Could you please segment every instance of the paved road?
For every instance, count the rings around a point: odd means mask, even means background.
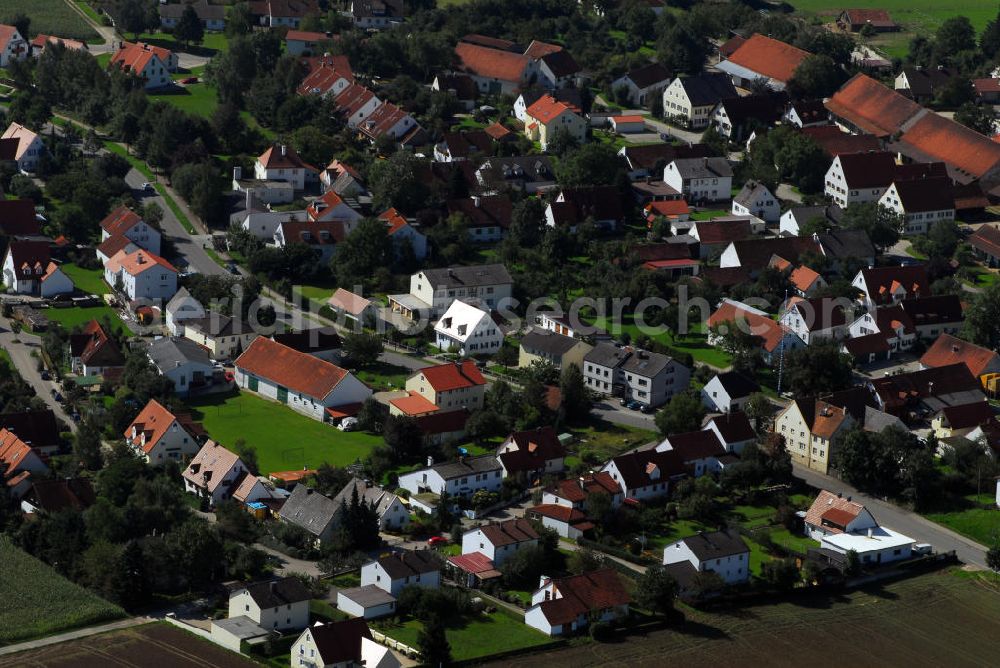
[[[602,400],[594,404],[591,412],[596,417],[617,424],[649,430],[656,430],[654,414],[646,414],[620,406],[618,398],[611,398]]]
[[[929,520],[893,504],[861,493],[849,485],[832,477],[795,465],[795,475],[814,487],[850,496],[868,507],[879,523],[914,538],[919,542],[930,543],[937,552],[942,552],[954,550],[960,560],[966,563],[985,568],[985,547]]]
[[[7,646],[0,648],[0,656],[36,649],[68,641],[86,637],[110,631],[123,629],[148,623],[154,620],[148,617],[135,617],[100,625],[83,628],[52,636]],[[30,665],[29,661],[24,665]]]
[[[17,337],[20,342],[15,342],[14,337],[9,320],[0,316],[0,347],[8,353],[22,378],[33,387],[38,397],[44,400],[47,406],[53,410],[57,418],[63,420],[70,429],[75,429],[75,424],[69,417],[62,407],[53,397],[51,389],[57,386],[54,382],[43,380],[37,369],[37,359],[31,356],[31,352],[38,350],[40,343],[40,337],[22,331]]]

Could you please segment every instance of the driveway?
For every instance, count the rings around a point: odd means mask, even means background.
[[[620,406],[617,398],[610,398],[599,401],[593,405],[591,412],[594,416],[616,424],[655,431],[656,427],[653,413],[646,414]]]
[[[859,492],[848,484],[829,476],[802,467],[794,464],[794,475],[814,487],[849,496],[868,507],[879,523],[922,542],[931,544],[936,552],[945,552],[954,550],[961,561],[982,568],[986,568],[985,547],[921,516],[888,502]]]
[[[9,320],[0,316],[0,347],[8,353],[17,370],[23,379],[34,388],[36,395],[46,403],[47,407],[51,408],[57,417],[65,422],[71,430],[75,430],[75,424],[57,401],[53,397],[51,390],[57,387],[55,382],[43,380],[37,369],[38,359],[31,356],[32,352],[39,350],[40,344],[40,337],[22,331],[17,337],[19,342],[15,342],[11,324]]]

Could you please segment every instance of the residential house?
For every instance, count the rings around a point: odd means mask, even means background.
[[[912,416],[924,416],[933,415],[946,406],[956,406],[986,400],[980,381],[971,374],[963,362],[946,366],[929,368],[901,374],[872,378],[867,383],[867,387],[875,396],[879,409],[906,421]]]
[[[729,200],[732,185],[733,169],[725,158],[708,158],[676,159],[665,166],[663,177],[664,183],[682,194],[688,202]]]
[[[671,397],[686,390],[690,382],[690,370],[672,357],[663,354],[636,349],[621,365],[620,372],[625,388],[625,399],[637,401],[643,405],[654,408],[658,407],[669,401]]]
[[[595,527],[595,523],[588,518],[585,513],[577,509],[563,505],[547,504],[539,504],[526,509],[525,515],[528,519],[539,522],[545,527],[553,530],[560,536],[574,540],[581,538]]]
[[[203,318],[191,318],[183,321],[184,337],[207,349],[212,358],[218,360],[227,360],[237,358],[258,335],[251,323],[238,313],[233,317],[208,310]]]
[[[178,69],[178,63],[176,54],[167,49],[140,42],[135,43],[121,42],[119,49],[113,53],[108,68],[117,68],[142,80],[144,88],[148,90],[160,89],[172,85],[170,74]]]
[[[973,88],[975,92],[977,101],[986,104],[995,104],[1000,102],[1000,79],[991,77],[985,78],[977,78],[972,80]]]
[[[671,76],[669,70],[660,63],[650,63],[631,70],[612,82],[612,90],[616,92],[624,88],[625,98],[631,106],[643,107],[651,103],[651,100],[668,86]]]
[[[22,60],[29,55],[30,48],[24,36],[21,35],[17,28],[11,25],[0,24],[0,67],[7,68],[12,62]]]
[[[839,272],[856,262],[860,261],[866,266],[874,266],[876,255],[876,250],[867,233],[860,229],[831,229],[814,236],[814,241],[818,242],[820,253],[828,259],[831,270]]]
[[[337,608],[351,616],[365,620],[380,618],[394,614],[396,610],[396,598],[381,589],[372,585],[358,587],[338,590],[337,595]]]
[[[406,247],[413,251],[413,256],[418,262],[422,262],[427,256],[428,242],[426,236],[420,232],[403,216],[395,208],[391,208],[379,215],[379,219],[386,222],[388,229],[388,234],[397,257],[406,257]]]
[[[558,505],[588,512],[589,507],[588,502],[592,495],[604,495],[608,497],[611,509],[618,508],[624,500],[624,494],[617,483],[609,473],[601,471],[596,473],[589,473],[574,479],[562,480],[543,490],[542,499],[542,504],[549,505]]]
[[[306,485],[296,485],[279,511],[279,518],[283,521],[304,529],[312,535],[317,543],[325,543],[331,539],[338,524],[338,520],[341,504]]]
[[[663,91],[662,98],[664,115],[668,117],[679,117],[684,119],[691,129],[699,129],[709,126],[713,111],[722,100],[737,98],[738,94],[728,74],[704,72],[696,75],[675,78]]]
[[[309,56],[323,53],[324,49],[334,40],[333,36],[323,32],[319,32],[296,30],[288,30],[285,36],[285,49],[286,53],[296,56]]]
[[[863,532],[878,526],[874,517],[864,505],[840,494],[834,494],[826,490],[821,490],[806,513],[804,523],[804,534],[815,541],[821,541],[824,537],[840,533],[852,533]]]
[[[3,427],[0,431],[0,482],[5,484],[10,495],[15,500],[19,499],[27,493],[34,481],[32,476],[43,476],[49,473],[49,469],[37,452],[14,432]]]
[[[846,532],[831,534],[822,538],[820,548],[843,555],[845,559],[852,553],[856,555],[862,565],[878,565],[908,559],[912,556],[916,540],[886,527],[878,526],[861,533],[850,533]]]
[[[630,452],[613,458],[600,470],[609,474],[619,487],[626,498],[641,501],[664,497],[668,494],[670,483],[687,476],[688,472],[679,453],[672,451],[643,450]]]
[[[542,155],[533,156],[495,157],[487,159],[475,170],[475,180],[484,195],[512,190],[523,192],[530,195],[549,190],[556,185],[554,166],[550,157]]]
[[[725,332],[723,328],[736,327],[759,338],[761,359],[768,365],[776,364],[781,356],[805,345],[799,337],[786,326],[770,318],[766,313],[742,303],[725,298],[717,310],[711,314],[707,322],[707,327],[712,331],[718,328],[720,337]],[[714,332],[710,331],[707,342],[711,345],[715,345],[718,338]]]
[[[141,458],[148,464],[155,466],[160,465],[169,460],[185,460],[197,454],[204,440],[205,432],[200,424],[193,422],[189,414],[181,413],[176,415],[152,398],[124,432],[125,443]]]
[[[206,0],[198,0],[194,2],[184,2],[176,4],[159,4],[159,10],[160,22],[162,27],[169,29],[174,29],[188,6],[193,7],[199,20],[206,31],[224,31],[226,19],[224,6],[211,4]]]
[[[379,30],[397,26],[404,21],[405,16],[403,0],[351,0],[348,15],[353,21],[355,27],[362,30]]]
[[[782,272],[790,270],[788,274],[788,279],[797,296],[802,298],[809,299],[814,298],[817,293],[827,287],[828,284],[821,274],[810,268],[804,265],[792,268],[790,263],[780,258],[775,258],[776,264]]]
[[[689,229],[690,236],[699,243],[699,258],[705,260],[719,256],[727,248],[734,242],[752,238],[754,223],[754,217],[738,217],[737,216],[694,221]]]
[[[711,157],[711,152],[708,147],[703,144],[691,144],[675,145],[666,143],[630,145],[623,146],[617,153],[625,162],[630,177],[633,181],[646,179],[652,176],[661,177],[665,166],[676,159]],[[673,198],[678,199],[682,196],[677,191]]]
[[[512,278],[503,264],[490,264],[421,270],[410,277],[410,293],[399,295],[388,295],[390,307],[393,311],[411,319],[427,316],[433,318],[443,314],[455,300],[462,300],[468,303],[480,303],[489,310],[497,310],[507,305],[512,295]]]
[[[239,456],[213,441],[209,440],[200,449],[182,473],[185,484],[185,491],[208,499],[213,506],[233,497],[245,478],[252,475]],[[249,499],[249,503],[257,499]]]
[[[1000,354],[988,348],[976,345],[958,338],[950,334],[944,333],[937,338],[920,359],[920,365],[922,369],[946,366],[958,363],[964,363],[972,375],[978,378],[988,374],[1000,373]]]
[[[657,452],[673,452],[678,455],[686,470],[696,478],[709,473],[719,473],[722,469],[722,461],[727,453],[715,430],[704,429],[690,432],[669,435],[654,447]]]
[[[341,358],[342,340],[335,327],[316,327],[299,331],[290,331],[283,333],[274,333],[270,338],[275,342],[302,353],[308,354],[322,360],[336,364]],[[342,412],[345,407],[338,407]]]
[[[329,190],[320,197],[312,201],[306,209],[307,220],[311,223],[318,223],[339,221],[345,225],[345,233],[350,233],[356,224],[364,217],[345,202],[343,198],[333,190]]]
[[[836,127],[826,125],[829,121],[829,115],[821,100],[797,100],[792,102],[785,113],[784,120],[788,122],[789,124],[798,128],[811,127]]]
[[[304,630],[291,648],[292,666],[310,666],[320,668],[400,668],[400,661],[390,649],[373,641],[371,633],[362,615],[362,618],[325,623],[317,622],[311,627]]]
[[[709,411],[728,413],[743,410],[752,394],[760,392],[760,386],[752,379],[738,372],[730,371],[715,374],[703,387],[701,393],[702,402]]]
[[[41,227],[39,218],[35,210],[35,203],[29,199],[6,199],[0,201],[0,234],[10,240],[40,240],[41,234]],[[13,161],[18,143],[18,139],[0,140],[0,161],[4,160],[3,148],[8,145],[14,149],[8,154]]]
[[[811,237],[807,236],[793,237],[775,237],[748,239],[733,241],[723,252],[720,258],[720,268],[744,268],[752,279],[766,268],[772,266],[775,257],[782,259],[790,265],[799,263],[800,256],[806,253],[822,252],[823,246],[819,235]]]
[[[405,550],[400,552],[393,553],[362,565],[361,570],[361,586],[375,586],[398,598],[406,586],[418,586],[437,589],[440,585],[440,572],[441,564],[435,552],[428,550],[413,551]]]
[[[920,104],[927,104],[933,102],[951,83],[954,79],[960,75],[956,70],[941,65],[929,68],[918,65],[914,66],[904,66],[894,80],[894,89],[901,92]]]
[[[607,395],[617,395],[624,392],[624,380],[622,366],[627,358],[631,355],[631,351],[608,342],[600,342],[584,356],[583,372],[585,383],[592,391]]]
[[[460,355],[490,355],[496,353],[503,344],[503,334],[490,313],[456,298],[434,326],[435,336],[435,344],[440,350],[456,352]]]
[[[336,247],[346,239],[349,233],[349,224],[341,220],[329,220],[320,222],[287,221],[279,223],[273,238],[273,245],[279,248],[283,248],[290,244],[304,244],[314,253],[317,264],[322,265],[328,264],[336,251]]]
[[[709,418],[702,429],[709,430],[715,433],[726,452],[739,455],[748,444],[757,440],[757,435],[746,414],[738,409],[727,413]],[[724,457],[720,459],[724,461]]]
[[[878,204],[903,217],[904,225],[902,231],[903,235],[925,234],[939,221],[954,221],[956,212],[951,180],[945,176],[915,180],[897,181],[892,183],[878,201]]]
[[[89,479],[85,478],[66,478],[66,479],[34,481],[27,492],[21,499],[20,509],[27,514],[42,515],[53,515],[65,510],[83,512],[97,501],[97,497]]]
[[[443,74],[436,75],[431,85],[431,90],[448,93],[467,111],[472,111],[475,107],[479,92],[477,84],[470,76],[463,74]]]
[[[842,339],[848,332],[847,316],[841,303],[842,299],[823,297],[806,299],[795,297],[789,299],[780,318],[780,323],[796,334],[807,346],[818,342]]]
[[[807,397],[795,399],[775,417],[774,431],[785,438],[786,448],[794,462],[825,474],[828,470],[831,457],[831,451],[836,445],[835,441],[855,424],[855,420],[846,409],[822,400]]]
[[[852,32],[859,32],[868,25],[877,32],[894,32],[900,30],[900,26],[892,20],[887,10],[881,9],[845,9],[837,19],[837,23],[842,29]]]
[[[617,573],[612,569],[603,569],[588,573],[556,579],[543,578],[539,589],[533,593],[531,605],[525,613],[525,623],[551,636],[568,635],[584,628],[593,621],[607,622],[627,616],[631,598]]]
[[[539,536],[529,521],[523,518],[517,518],[499,522],[493,522],[470,530],[463,533],[462,542],[462,554],[477,552],[483,554],[493,562],[495,567],[499,568],[504,562],[518,551],[538,545]]]
[[[544,152],[556,132],[565,132],[579,143],[586,143],[588,124],[584,118],[572,110],[569,105],[557,100],[547,93],[526,109],[527,119],[525,127],[525,134],[530,140],[539,142],[541,148]]]
[[[407,379],[406,391],[421,396],[433,405],[446,412],[459,410],[464,408],[474,410],[484,405],[486,381],[473,360],[465,360],[459,363],[445,363],[420,369]]]
[[[159,256],[161,248],[161,234],[159,230],[145,222],[138,214],[122,204],[101,221],[100,225],[102,232],[101,238],[102,242],[114,237],[123,236],[135,245]]]
[[[493,243],[501,240],[510,226],[513,207],[510,197],[505,193],[496,195],[478,196],[467,198],[449,200],[446,205],[449,215],[460,215],[465,223],[469,239],[472,243]]]
[[[101,376],[108,372],[117,372],[123,369],[125,365],[125,357],[117,343],[96,320],[91,320],[84,325],[79,333],[71,333],[69,337],[69,344],[70,366],[72,372],[84,376]]]
[[[277,631],[287,631],[307,628],[309,623],[311,592],[297,577],[286,577],[278,580],[253,583],[230,591],[229,602],[229,618],[246,617],[262,628]]]
[[[249,3],[251,15],[256,19],[258,25],[271,28],[287,27],[297,29],[303,19],[309,16],[318,16],[322,13],[316,0],[253,0]]]
[[[434,159],[439,162],[457,162],[479,157],[491,155],[495,146],[494,139],[483,130],[470,130],[472,131],[444,132],[441,141],[434,146]]]
[[[385,138],[392,139],[397,146],[418,146],[426,143],[426,136],[421,127],[409,113],[390,102],[382,102],[379,106],[357,124],[357,129],[373,143]]]
[[[400,530],[410,523],[409,511],[397,495],[382,488],[368,481],[354,477],[337,495],[333,500],[335,507],[339,508],[342,502],[348,506],[356,493],[359,502],[365,503],[373,509],[379,518],[380,531],[391,531]]]
[[[296,90],[299,95],[318,95],[324,98],[335,98],[348,87],[355,83],[354,77],[347,63],[336,61],[336,56],[329,57],[324,56],[318,63],[303,79]],[[304,51],[313,49],[311,40],[301,38],[286,42],[289,49],[301,47]],[[326,35],[319,33],[303,33],[300,35],[321,35],[325,39]],[[297,31],[289,31],[288,35],[298,34]],[[293,42],[299,46],[292,47]],[[330,183],[325,183],[328,188]]]
[[[154,302],[167,303],[177,292],[178,271],[166,260],[157,254],[141,249],[130,252],[123,248],[110,258],[104,269],[104,277],[107,284],[122,294],[131,302],[146,300]]]
[[[1000,267],[1000,230],[995,226],[988,224],[983,224],[968,238],[968,242],[972,247],[974,252],[983,262],[987,267],[994,268]]]
[[[583,333],[579,330],[582,323],[578,322],[574,323],[571,318],[556,312],[542,312],[537,319],[538,325],[543,329],[563,336],[572,337],[578,337]]]
[[[147,354],[153,364],[162,375],[173,381],[175,394],[186,397],[191,391],[202,389],[210,385],[213,380],[214,369],[206,350],[191,340],[174,337],[162,337],[151,342],[147,349]]]
[[[769,223],[778,222],[781,214],[780,202],[764,184],[750,179],[744,185],[741,190],[733,199],[730,212],[735,216],[754,216]]]
[[[326,421],[329,409],[339,406],[362,403],[372,394],[372,390],[348,371],[334,364],[288,347],[264,337],[257,337],[234,362],[236,386],[283,404],[314,419]]]
[[[332,296],[328,299],[327,304],[337,317],[349,320],[359,326],[372,326],[377,316],[378,307],[376,303],[359,295],[342,288],[337,288]]]
[[[716,65],[716,68],[730,75],[735,85],[744,88],[750,88],[755,81],[762,79],[773,90],[784,90],[788,82],[794,75],[798,67],[810,54],[802,50],[785,43],[760,34],[754,34],[726,58]]]
[[[719,576],[726,585],[736,585],[748,582],[750,578],[750,551],[738,532],[732,529],[722,531],[701,532],[693,536],[689,536],[664,547],[663,564],[681,587],[681,591],[688,589],[697,573],[712,572]]]
[[[45,152],[45,147],[42,138],[36,133],[24,126],[15,122],[11,122],[2,135],[2,140],[11,140],[16,141],[16,147],[13,152],[12,160],[16,162],[19,171],[26,174],[34,173],[40,158]],[[0,26],[0,43],[2,40],[2,26]]]
[[[304,210],[286,211],[274,211],[252,210],[238,215],[235,223],[242,229],[251,234],[260,241],[273,244],[274,236],[280,224],[284,222],[307,220],[308,216]],[[288,194],[290,203],[293,193],[290,184],[283,182],[268,182],[283,186],[277,190]],[[272,203],[278,203],[278,200],[266,200]]]
[[[611,132],[618,135],[623,135],[641,133],[646,132],[645,117],[637,114],[622,114],[608,117],[608,122]]]
[[[840,207],[845,208],[854,203],[878,202],[892,183],[896,170],[896,166],[892,154],[882,151],[871,153],[842,154],[834,157],[825,177],[825,194],[836,202]]]
[[[16,435],[22,441],[28,445],[39,455],[48,457],[61,451],[63,444],[60,434],[60,428],[56,421],[55,415],[51,409],[4,413],[0,414],[0,428]]]
[[[861,292],[859,299],[867,308],[872,309],[879,305],[895,303],[905,299],[918,297],[930,294],[930,284],[926,266],[919,265],[872,267],[864,268],[858,271],[851,284]]]
[[[254,167],[254,178],[260,181],[276,181],[289,183],[295,191],[305,190],[306,184],[318,179],[318,169],[304,162],[293,148],[285,144],[269,146],[256,160]]]
[[[900,300],[898,307],[910,322],[918,337],[927,340],[934,340],[941,334],[956,334],[961,330],[964,319],[962,302],[958,295],[952,294],[939,295]]]
[[[566,452],[555,431],[550,425],[534,429],[511,433],[497,450],[497,458],[503,470],[504,478],[523,473],[530,481],[545,475],[557,474],[563,471]]]
[[[206,314],[204,307],[190,294],[186,288],[181,288],[171,299],[165,307],[165,322],[168,330],[172,336],[184,337],[184,323],[189,320],[204,318]]]
[[[559,89],[571,86],[575,83],[582,69],[569,52],[557,46],[537,41],[532,42],[526,50],[526,55],[538,58],[538,75],[537,80],[548,89]]]
[[[788,103],[788,94],[770,92],[722,99],[711,112],[710,123],[718,132],[733,142],[743,142],[760,128],[770,127],[781,120]]]
[[[71,279],[50,258],[49,243],[44,241],[10,241],[3,264],[3,283],[9,293],[41,296],[47,298],[72,293],[75,288]]]
[[[563,227],[575,233],[579,226],[589,221],[599,228],[606,231],[617,231],[625,220],[625,213],[618,189],[613,186],[587,186],[589,187],[562,188],[556,198],[547,205],[545,212],[546,225],[554,227]]]
[[[584,357],[593,349],[591,345],[580,339],[562,335],[548,330],[532,329],[521,338],[519,348],[518,368],[527,368],[536,363],[550,363],[560,369],[566,369],[573,363],[582,370],[584,366]]]
[[[968,404],[945,406],[931,418],[931,427],[935,436],[940,440],[967,435],[982,425],[996,422],[996,416],[988,401],[977,401]]]
[[[457,461],[438,464],[431,463],[425,468],[400,475],[398,482],[399,486],[410,491],[412,495],[428,492],[439,495],[445,491],[452,497],[459,496],[470,498],[477,491],[481,489],[491,492],[498,492],[502,485],[502,468],[494,454],[488,454],[475,457],[461,457]]]

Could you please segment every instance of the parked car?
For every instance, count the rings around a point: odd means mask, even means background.
[[[234,382],[235,378],[234,373],[230,371],[226,371],[224,374],[225,381],[229,383]]]
[[[152,184],[148,182],[144,182],[141,186],[141,190],[144,192],[152,192],[155,190],[153,185]]]
[[[42,370],[40,375],[42,380],[47,381],[51,380],[51,375],[48,370]]]
[[[348,432],[356,430],[358,427],[358,419],[354,417],[344,417],[337,426],[337,429],[344,432]]]
[[[643,413],[648,414],[653,412],[653,408],[648,404],[642,404],[640,407],[640,411]]]
[[[226,268],[229,273],[238,275],[239,273],[238,267],[235,263],[230,261],[226,264]]]
[[[640,402],[636,401],[630,401],[627,406],[630,410],[640,410],[642,405]]]
[[[445,545],[449,542],[447,538],[441,535],[437,535],[432,537],[428,539],[427,544],[430,547],[436,547]]]
[[[179,83],[184,84],[193,84],[198,82],[198,77],[194,76],[192,77],[187,77],[179,80]]]
[[[629,402],[630,401],[626,398],[622,398],[620,401],[620,405],[624,407],[628,406]]]

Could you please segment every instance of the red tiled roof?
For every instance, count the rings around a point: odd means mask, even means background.
[[[264,337],[257,337],[235,362],[236,368],[313,398],[323,399],[349,374],[346,370],[331,363],[282,345]]]
[[[314,69],[303,79],[297,90],[300,95],[315,94],[324,94],[331,90],[338,81],[343,78],[349,82],[353,82],[353,77],[329,66],[322,66]]]
[[[389,400],[390,404],[395,407],[407,416],[416,416],[425,415],[439,411],[439,407],[428,400],[418,393],[410,391],[406,396]]]
[[[802,128],[800,132],[817,143],[831,159],[841,154],[852,153],[859,153],[882,150],[878,138],[870,135],[854,135],[844,132],[837,125],[828,125]]]
[[[290,29],[287,32],[285,38],[287,42],[291,40],[313,42],[323,41],[328,39],[332,40],[334,38],[328,36],[322,32],[304,31],[300,30]]]
[[[727,58],[748,40],[741,36],[737,35],[729,39],[718,47],[718,51],[722,58]]]
[[[620,488],[609,473],[603,471],[595,473],[591,473],[576,479],[559,481],[551,491],[560,497],[574,503],[583,502],[589,494],[602,493],[612,496],[620,493]]]
[[[316,470],[305,469],[300,470],[277,472],[272,472],[268,474],[270,478],[281,480],[285,482],[299,482],[316,474]]]
[[[512,134],[512,131],[498,122],[495,122],[485,128],[484,131],[495,140],[500,140]]]
[[[528,513],[533,513],[559,521],[570,524],[576,524],[586,520],[587,518],[586,514],[579,510],[568,506],[553,504],[539,504],[528,509]]]
[[[564,103],[557,100],[550,95],[546,94],[542,96],[526,109],[526,114],[530,117],[543,124],[547,124],[562,114],[567,111],[571,111],[569,106]]]
[[[408,225],[408,221],[406,219],[399,211],[394,208],[390,208],[378,216],[379,218],[387,223],[389,228],[388,233],[390,236]]]
[[[610,120],[616,123],[644,123],[645,120],[643,116],[637,115],[619,115],[615,116],[611,116]]]
[[[539,535],[528,520],[523,518],[517,518],[497,523],[487,524],[480,528],[485,537],[496,547],[539,539]]]
[[[994,351],[963,340],[948,334],[941,334],[919,360],[922,365],[928,367],[939,367],[959,363],[964,363],[971,373],[977,377],[983,374],[992,366],[1000,364],[1000,356]]]
[[[333,209],[343,204],[343,199],[334,191],[330,190],[309,204],[305,211],[310,219],[314,221],[322,217],[327,209]]]
[[[992,78],[979,78],[972,81],[975,90],[978,94],[989,93],[1000,93],[1000,79]]]
[[[751,234],[751,225],[749,219],[740,219],[738,220],[722,220],[698,221],[694,223],[697,233],[697,237],[702,244],[713,244],[728,243],[749,238]]]
[[[15,27],[11,25],[0,24],[0,50],[5,50],[17,31]],[[22,38],[27,37],[22,35]]]
[[[177,418],[160,403],[154,399],[149,402],[124,432],[126,440],[132,441],[132,430],[136,430],[134,445],[142,445],[142,435],[145,434],[145,444],[141,446],[144,452],[148,454]]]
[[[464,42],[460,42],[455,49],[462,70],[477,76],[517,83],[521,82],[530,59],[524,55],[511,52]]]
[[[114,53],[108,66],[115,66],[129,70],[139,75],[154,56],[166,67],[172,55],[170,50],[141,42],[133,43],[123,42],[122,47]]]
[[[656,270],[683,267],[690,267],[697,266],[700,264],[698,260],[692,259],[673,259],[649,261],[642,264],[643,268],[650,270]]]
[[[835,522],[845,527],[865,509],[863,505],[839,496],[825,490],[821,490],[807,512],[805,518],[806,525],[823,526],[822,519],[832,510],[839,510],[838,519],[845,521]],[[834,527],[827,527],[833,534],[842,532]]]
[[[292,146],[286,145],[278,146],[272,145],[258,157],[258,161],[262,164],[265,169],[305,169],[313,171],[318,171],[303,161]]]
[[[863,131],[881,137],[885,137],[898,132],[907,121],[923,110],[918,104],[864,74],[857,74],[840,88],[825,104],[832,113]]]
[[[845,9],[848,20],[851,25],[861,25],[869,23],[874,27],[893,27],[897,25],[891,18],[887,10],[881,9]]]
[[[502,574],[495,567],[494,563],[485,555],[478,551],[465,554],[449,556],[448,561],[462,570],[469,573],[482,577],[497,577]]]
[[[727,60],[757,73],[778,81],[785,82],[791,79],[797,68],[809,53],[783,42],[759,34],[755,34],[742,44],[729,56]]]
[[[995,415],[988,401],[980,401],[956,406],[946,406],[940,410],[949,427],[953,429],[961,429],[974,428],[981,425],[995,422]]]
[[[126,206],[122,205],[115,209],[101,221],[100,227],[111,235],[123,234],[142,221],[141,217]]]
[[[810,268],[803,265],[793,270],[790,275],[789,279],[793,286],[803,292],[807,292],[816,282],[820,278],[820,274]]]
[[[544,42],[537,40],[532,40],[524,52],[524,55],[532,58],[537,59],[563,50],[561,46]]]
[[[603,569],[589,573],[553,580],[552,585],[561,597],[545,601],[539,604],[541,610],[551,625],[567,624],[592,611],[606,609],[629,604],[631,598],[617,573],[610,569]]]
[[[112,235],[98,245],[96,250],[109,259],[113,257],[133,242],[123,235]]]
[[[286,244],[295,243],[304,243],[310,245],[333,245],[343,242],[347,236],[345,223],[341,220],[328,220],[315,222],[299,221],[285,221],[280,224]]]
[[[20,439],[17,435],[5,428],[0,429],[0,479],[7,478],[16,472],[24,461],[32,452],[32,447]]]
[[[356,316],[364,312],[373,302],[361,296],[342,288],[337,288],[333,295],[328,300],[328,304],[332,307],[346,312]]]
[[[769,352],[775,350],[788,330],[779,323],[767,317],[743,309],[730,302],[724,302],[708,319],[707,326],[712,327],[725,323],[744,321],[749,332],[754,335],[762,338],[762,347]]]
[[[60,43],[66,48],[72,50],[83,50],[87,48],[85,43],[80,41],[67,38],[43,34],[39,34],[31,41],[31,45],[35,48],[39,48],[43,49],[49,44],[56,44]]]
[[[670,200],[656,201],[652,202],[645,207],[645,211],[649,217],[662,216],[669,218],[691,213],[688,203],[683,199],[677,200]]]
[[[431,387],[437,392],[451,391],[457,389],[485,385],[486,381],[473,360],[466,360],[460,363],[449,363],[423,368],[417,371],[424,376]]]
[[[929,112],[907,128],[899,140],[901,145],[914,147],[923,154],[944,162],[978,179],[999,165],[1000,161],[1000,146],[987,137],[952,120]]]
[[[178,272],[170,263],[163,258],[146,250],[141,249],[128,253],[122,249],[110,259],[107,266],[108,270],[113,274],[122,269],[131,276],[136,276],[154,267],[159,267],[174,273]]]

